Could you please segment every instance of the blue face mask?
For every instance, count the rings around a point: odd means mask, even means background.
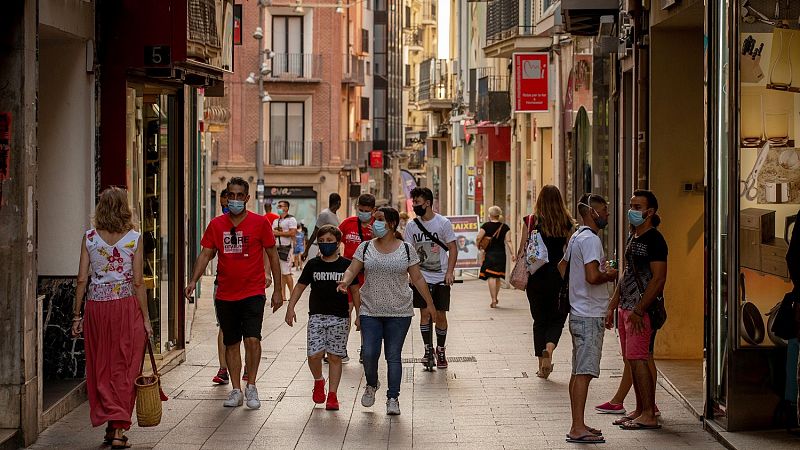
[[[645,221],[642,211],[639,211],[631,209],[627,213],[629,222],[635,227],[642,225]]]
[[[387,225],[385,221],[376,221],[372,224],[373,235],[378,238],[384,237],[388,233],[388,229]]]
[[[284,210],[282,208],[278,208],[276,211],[278,215],[282,215],[284,214]]]
[[[333,255],[338,249],[339,246],[338,243],[319,243],[319,249],[321,254],[326,257]]]
[[[230,211],[229,207],[227,206],[223,207],[222,206],[222,210],[223,214],[228,214]]]
[[[228,202],[228,206],[229,212],[235,215],[241,214],[244,211],[245,207],[245,201],[241,200],[229,200]]]
[[[359,219],[362,223],[366,223],[370,221],[372,217],[372,212],[367,212],[359,211],[358,210],[357,215]]]

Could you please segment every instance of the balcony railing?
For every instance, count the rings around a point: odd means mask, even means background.
[[[322,68],[322,56],[317,54],[277,53],[275,53],[271,61],[271,73],[268,77],[274,81],[312,81],[321,79]]]
[[[437,2],[434,0],[425,0],[422,2],[421,19],[423,24],[430,25],[437,25]]]
[[[449,69],[448,60],[429,59],[422,62],[420,66],[419,84],[417,94],[417,100],[420,102],[427,102],[452,100],[453,96],[453,87],[454,81]]]
[[[344,55],[343,64],[343,74],[342,81],[343,83],[361,86],[365,86],[365,60],[361,57],[354,55]]]
[[[295,167],[317,167],[321,166],[322,159],[323,143],[315,141],[291,141],[273,139],[269,141],[269,164],[272,166]]]
[[[421,28],[414,28],[416,29],[406,30],[404,37],[404,45],[411,50],[415,50],[417,51],[422,49],[424,45],[424,41],[423,34],[424,30]]]
[[[530,17],[520,17],[519,12],[519,0],[491,0],[488,5],[488,9],[486,19],[486,45],[490,46],[498,42],[518,36],[534,36],[534,30],[532,12]]]
[[[369,153],[372,149],[373,146],[372,141],[344,141],[343,146],[345,150],[345,166],[365,166],[369,157]]]

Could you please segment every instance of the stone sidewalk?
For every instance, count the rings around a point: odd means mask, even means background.
[[[217,369],[215,322],[210,298],[209,279],[205,279],[204,295],[199,301],[191,343],[187,347],[186,361],[163,377],[164,387],[171,399],[164,404],[163,422],[155,428],[132,428],[128,435],[134,448],[180,449],[337,448],[574,448],[582,446],[564,442],[570,423],[568,392],[570,340],[566,331],[555,356],[555,369],[549,380],[536,378],[537,363],[532,354],[531,318],[524,292],[501,290],[499,309],[490,309],[486,284],[473,280],[454,286],[448,341],[449,369],[428,373],[409,359],[422,357],[423,348],[416,318],[412,325],[404,350],[404,369],[400,400],[402,416],[386,416],[382,388],[372,409],[359,405],[364,386],[363,372],[357,361],[358,334],[352,333],[348,349],[354,361],[346,365],[339,391],[341,410],[333,413],[311,402],[312,378],[305,361],[307,294],[298,306],[298,322],[292,329],[283,322],[285,308],[265,318],[263,329],[263,357],[258,380],[262,409],[224,408],[221,404],[230,388],[210,383]],[[721,448],[682,404],[659,386],[656,400],[662,412],[663,429],[656,431],[623,431],[610,424],[615,417],[587,412],[587,423],[604,431],[609,448],[663,449],[679,447]],[[88,402],[46,430],[32,448],[60,448],[79,449],[100,448],[103,428],[92,429],[88,417]],[[615,391],[621,375],[621,361],[614,332],[606,332],[601,378],[591,383],[588,407],[608,400]],[[382,359],[380,377],[385,387],[385,364]],[[633,406],[632,392],[626,404]]]

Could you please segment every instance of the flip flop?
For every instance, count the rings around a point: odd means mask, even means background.
[[[619,426],[623,430],[655,430],[663,428],[660,424],[653,425],[649,425],[636,422],[628,422]]]
[[[596,436],[602,436],[603,434],[601,430],[586,426],[588,431]],[[567,434],[565,435],[567,439],[570,439],[569,434]]]
[[[606,442],[602,436],[598,436],[594,434],[588,434],[582,436],[573,438],[567,435],[566,442],[570,443],[585,444],[601,444]]]
[[[631,417],[626,415],[612,422],[612,424],[616,426],[620,426],[635,419],[637,417]]]

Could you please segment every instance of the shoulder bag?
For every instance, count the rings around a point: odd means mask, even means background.
[[[292,248],[291,245],[282,245],[282,238],[279,236],[277,240],[278,242],[277,249],[278,255],[280,260],[285,262],[289,260]],[[283,219],[279,218],[277,222],[278,229],[279,228]],[[287,216],[288,218],[292,216]]]
[[[149,338],[145,338],[147,351],[150,357],[152,369],[152,375],[146,376],[143,374],[144,362],[143,358],[140,374],[135,380],[137,424],[141,427],[152,427],[160,424],[162,415],[162,407],[161,402],[167,400],[167,396],[164,394],[160,384],[160,378]]]
[[[429,232],[422,224],[418,217],[413,219],[417,225],[422,233],[430,240],[438,245],[447,252],[449,250],[448,246],[436,237]]]
[[[538,229],[536,229],[537,223],[534,223],[534,228],[529,227],[529,237],[526,248],[526,260],[528,273],[532,275],[540,268],[550,261],[547,248]],[[531,218],[536,216],[530,215],[528,221],[529,225],[532,221]]]
[[[658,296],[648,308],[647,313],[649,315],[652,329],[657,330],[663,327],[667,319],[667,313],[663,296],[663,294]],[[635,262],[631,260],[631,266],[641,301],[645,291],[641,280],[639,277]],[[628,247],[626,250],[626,254],[630,249],[630,244],[634,238],[632,236],[628,242]]]
[[[498,238],[504,224],[498,221],[499,226],[495,232],[490,236],[486,236],[482,237],[478,245],[479,250],[485,251],[491,244],[493,240]]]

